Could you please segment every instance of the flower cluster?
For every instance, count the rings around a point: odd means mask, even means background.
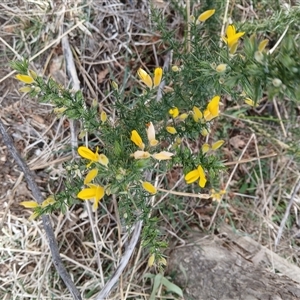
[[[97,163],[97,162],[106,167],[108,167],[107,166],[109,162],[108,158],[103,154],[99,154],[98,151],[98,147],[97,147],[95,152],[93,152],[88,148],[84,146],[82,146],[78,148],[78,152],[80,156],[90,161],[87,167],[90,167],[92,163]]]
[[[53,195],[51,195],[46,199],[40,204],[39,204],[35,201],[26,201],[20,202],[20,205],[24,206],[26,208],[33,208],[34,210],[34,212],[30,215],[29,220],[33,220],[37,218],[42,212],[42,209],[46,207],[55,203],[56,202]]]
[[[191,113],[185,113],[179,114],[179,109],[176,107],[171,108],[169,111],[170,116],[174,119],[176,119],[180,121],[185,121],[189,114],[192,114],[193,118],[196,123],[200,123],[198,122],[204,123],[212,121],[214,118],[218,117],[220,113],[219,108],[220,96],[214,96],[209,102],[206,108],[202,114],[201,110],[198,107],[194,106]],[[177,132],[176,128],[173,126],[167,126],[166,129],[170,134],[176,134]],[[205,136],[207,135],[207,130],[203,129],[202,135]]]
[[[130,155],[136,159],[146,159],[150,157],[160,161],[161,160],[167,160],[171,159],[174,154],[170,152],[166,151],[162,151],[158,153],[151,154],[147,151],[144,151],[145,147],[145,145],[142,140],[142,139],[139,134],[135,129],[131,133],[131,138],[130,138],[133,143],[141,149],[134,152],[134,153]],[[152,122],[150,122],[146,131],[149,143],[149,147],[157,146],[158,142],[155,137],[155,130],[154,126]]]
[[[157,87],[160,83],[162,78],[163,71],[161,67],[157,67],[154,71],[153,80],[151,77],[146,71],[141,68],[138,69],[137,73],[141,81],[150,89]]]
[[[18,74],[14,77],[18,80],[26,84],[26,85],[20,88],[19,91],[25,93],[27,93],[31,91],[33,87],[32,88],[32,84],[34,84],[37,78],[37,73],[32,70],[28,70],[28,75],[20,74]]]
[[[207,143],[203,144],[201,150],[202,148],[202,153],[206,153],[210,150],[216,150],[221,147],[224,143],[224,140],[218,140],[218,141],[212,144],[211,146]]]
[[[77,194],[77,198],[84,200],[89,200],[93,201],[93,211],[97,210],[99,202],[103,197],[105,193],[105,188],[102,186],[91,182],[95,179],[98,174],[98,169],[94,168],[95,169],[90,170],[84,180],[84,184],[88,187],[83,189]],[[108,167],[109,161],[107,157],[103,154],[98,154],[98,146],[95,152],[91,151],[88,147],[82,146],[78,148],[78,152],[80,156],[90,161],[86,168],[91,166],[92,163],[98,163],[106,168]]]
[[[88,187],[81,190],[77,195],[78,198],[82,200],[89,200],[93,201],[93,211],[96,211],[98,207],[99,202],[103,197],[105,193],[105,189],[103,186],[96,184],[92,184],[91,181],[93,181],[96,177],[98,173],[98,169],[93,169],[89,171],[84,180],[84,184],[88,186]]]

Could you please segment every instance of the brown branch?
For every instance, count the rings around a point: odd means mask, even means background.
[[[58,247],[50,220],[49,215],[43,215],[42,218],[43,224],[48,240],[49,246],[52,256],[53,263],[57,271],[69,290],[75,300],[82,300],[81,296],[64,266],[60,256]],[[26,164],[17,151],[10,136],[8,134],[5,127],[0,117],[0,132],[3,136],[3,140],[9,152],[13,157],[24,174],[29,187],[31,189],[33,196],[40,205],[44,200],[42,195],[37,185],[34,180],[31,172]]]

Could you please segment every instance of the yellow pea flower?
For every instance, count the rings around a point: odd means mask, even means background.
[[[163,71],[161,67],[157,67],[154,71],[153,81],[150,75],[144,70],[141,68],[138,69],[137,73],[141,81],[150,89],[154,88],[152,87],[156,87],[160,84],[162,77]]]
[[[218,141],[212,144],[212,147],[211,145],[212,150],[216,150],[221,147],[224,143],[224,140],[218,140]]]
[[[201,119],[202,119],[203,115],[199,108],[195,106],[193,108],[193,117],[194,121],[198,123]]]
[[[170,114],[172,118],[176,118],[179,114],[179,111],[177,107],[173,107],[175,108],[171,108],[169,111],[169,115]]]
[[[24,202],[20,202],[20,205],[24,206],[26,208],[36,208],[41,206],[35,201],[22,201]],[[39,212],[35,211],[29,216],[28,220],[32,221],[32,220],[36,219],[39,215]]]
[[[252,99],[248,98],[246,98],[244,102],[250,106],[253,107],[258,107],[259,105],[259,103],[256,103],[255,105],[255,103]]]
[[[161,257],[159,261],[159,263],[166,266],[167,264],[167,262],[165,258],[163,257]]]
[[[84,180],[84,183],[85,185],[89,183],[96,177],[98,173],[98,169],[93,169],[89,171]]]
[[[166,129],[170,134],[176,134],[177,132],[175,128],[171,126],[167,126]]]
[[[227,29],[226,30],[226,36],[223,36],[222,38],[227,45],[229,49],[235,47],[238,42],[238,40],[246,33],[244,32],[236,32],[236,29],[234,25],[228,25]]]
[[[111,84],[114,90],[118,91],[118,84],[114,81],[112,81]]]
[[[35,81],[37,79],[37,75],[36,72],[30,69],[28,70],[29,76],[31,76]]]
[[[109,162],[108,158],[103,154],[99,154],[98,151],[98,147],[97,147],[95,152],[92,151],[88,148],[84,146],[80,146],[78,149],[78,152],[80,156],[91,161],[90,162],[88,165],[88,167],[94,162],[98,162],[103,165],[107,167],[107,166]]]
[[[19,91],[23,93],[27,93],[31,91],[32,90],[31,86],[24,86],[20,88]]]
[[[24,202],[20,202],[20,205],[24,206],[26,208],[35,208],[39,206],[39,204],[35,201],[22,201]]]
[[[202,148],[202,153],[207,153],[210,149],[210,148],[209,144],[205,143],[204,145],[203,143],[201,150]]]
[[[42,202],[41,207],[43,208],[55,203],[56,202],[53,195],[50,195],[49,197]]]
[[[188,117],[188,113],[181,113],[183,114],[179,115],[178,119],[179,117],[179,120],[183,121]]]
[[[66,107],[59,107],[61,108],[55,107],[53,110],[53,112],[58,116],[56,117],[61,117],[63,115],[64,111],[68,110],[67,109]]]
[[[219,64],[216,68],[215,70],[219,73],[222,73],[226,71],[227,65],[228,64]]]
[[[211,100],[208,104],[206,110],[204,112],[204,118],[206,121],[210,121],[216,117],[219,116],[219,106],[220,96],[216,96],[211,99]]]
[[[35,81],[33,77],[32,77],[28,75],[18,74],[14,77],[18,80],[22,82],[27,84],[31,84]]]
[[[105,190],[103,186],[92,184],[88,184],[89,188],[86,188],[80,191],[77,195],[78,198],[82,200],[93,200],[93,211],[96,211],[98,207],[99,202],[103,197],[105,193]]]
[[[268,39],[265,39],[261,41],[258,46],[258,51],[263,52],[264,51],[266,46],[268,45],[269,41]]]
[[[138,75],[140,79],[147,87],[151,89],[153,85],[152,79],[150,75],[144,70],[141,68],[139,68],[137,72]]]
[[[204,22],[208,19],[215,13],[215,9],[210,9],[212,10],[208,10],[199,15],[198,19],[196,19],[200,22]]]
[[[178,66],[175,65],[174,64],[171,68],[173,72],[177,72],[181,70],[180,69]]]
[[[155,68],[154,72],[153,83],[153,87],[155,87],[159,86],[159,85],[161,82],[163,71],[161,67],[156,67],[158,68]]]
[[[109,162],[108,157],[107,159],[106,155],[102,154],[99,154],[98,161],[99,163],[106,167],[107,167],[107,166]]]
[[[155,253],[151,254],[148,260],[148,267],[152,267],[154,263],[155,259],[155,254],[153,254]]]
[[[147,135],[150,146],[156,146],[158,144],[158,140],[156,140],[155,135],[155,130],[154,126],[152,122],[150,122],[146,131],[147,131]]]
[[[149,193],[152,194],[156,194],[157,192],[157,191],[156,187],[151,184],[150,182],[145,181],[141,183],[143,184],[142,185],[144,189],[145,190]]]
[[[38,212],[34,212],[29,216],[28,220],[31,221],[37,218],[40,214]]]
[[[227,192],[224,190],[220,190],[222,191],[217,192],[213,189],[211,189],[210,194],[210,198],[211,196],[213,201],[218,201],[219,203],[222,198],[222,194],[223,195]]]
[[[135,158],[133,159],[146,159],[150,157],[151,156],[149,152],[145,151],[138,150],[136,151],[132,154],[130,155],[133,157]]]
[[[105,111],[101,111],[100,116],[101,122],[104,123],[107,121],[107,115]]]
[[[204,137],[206,137],[208,134],[209,133],[207,129],[205,128],[204,127],[201,131],[201,135]]]
[[[165,151],[161,151],[161,152],[153,154],[152,157],[158,160],[167,160],[171,159],[174,154],[170,152]]]
[[[145,146],[140,136],[136,130],[133,130],[131,133],[131,141],[142,150],[146,147]]]
[[[199,186],[203,188],[205,185],[207,181],[204,170],[203,170],[202,166],[199,165],[197,168],[197,169],[191,171],[185,175],[185,179],[188,185],[194,182],[199,179]]]

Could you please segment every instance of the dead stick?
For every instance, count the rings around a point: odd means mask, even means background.
[[[47,236],[50,249],[52,256],[52,260],[55,267],[57,271],[66,285],[75,300],[82,300],[81,296],[64,266],[59,253],[58,247],[50,220],[49,215],[43,215],[42,218],[44,228]],[[30,170],[24,161],[19,154],[15,147],[11,138],[8,134],[5,127],[0,117],[0,132],[3,136],[3,140],[9,152],[13,157],[17,163],[20,168],[23,172],[29,187],[30,188],[35,199],[40,205],[44,201],[43,197],[37,185],[34,180]]]

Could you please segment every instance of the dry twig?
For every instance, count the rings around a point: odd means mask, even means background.
[[[72,295],[74,299],[78,300],[82,299],[80,294],[70,277],[62,262],[59,252],[58,247],[50,220],[49,216],[43,214],[42,218],[45,231],[48,238],[49,246],[51,251],[53,263],[57,271],[63,280]],[[34,180],[28,167],[17,151],[10,136],[8,134],[4,125],[0,119],[0,131],[3,137],[3,140],[9,151],[23,172],[27,182],[32,192],[34,197],[40,205],[43,201],[43,197],[37,185]]]

